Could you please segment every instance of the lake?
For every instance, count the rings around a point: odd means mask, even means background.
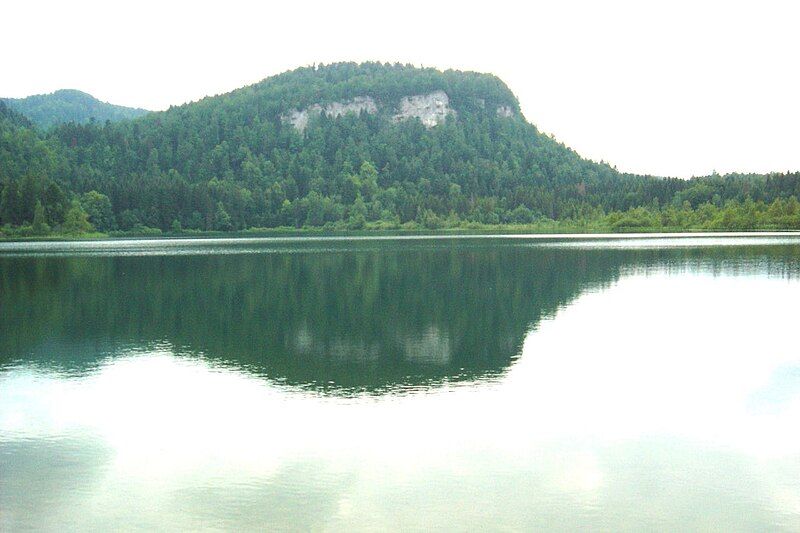
[[[563,530],[800,531],[800,236],[709,236],[615,238],[469,237],[141,240],[64,243],[0,243],[0,530],[144,529],[169,530]]]

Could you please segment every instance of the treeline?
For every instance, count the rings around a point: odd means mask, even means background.
[[[147,110],[119,106],[103,102],[86,93],[77,90],[63,89],[49,94],[32,95],[25,98],[14,99],[10,98],[3,100],[9,107],[22,114],[38,126],[42,128],[48,128],[54,125],[71,122],[84,123],[95,121],[102,123],[107,120],[114,121],[137,118],[147,113]]]
[[[515,97],[498,78],[488,75],[370,63],[358,65],[347,63],[298,69],[233,92],[120,123],[64,124],[42,132],[0,102],[0,222],[5,232],[168,231],[238,231],[250,228],[315,227],[342,229],[417,227],[431,228],[499,225],[598,224],[620,230],[636,227],[704,227],[710,223],[721,229],[738,229],[743,216],[731,215],[722,222],[709,222],[721,213],[755,209],[764,216],[746,219],[757,227],[799,228],[792,213],[776,218],[800,193],[800,173],[712,176],[690,180],[668,179],[622,174],[607,164],[588,161],[523,120]],[[419,120],[392,121],[401,97],[445,90],[454,113],[443,123],[428,130]],[[379,113],[313,117],[302,133],[282,118],[289,110],[355,98],[370,95],[378,105]],[[512,111],[510,118],[496,112],[501,105]],[[682,213],[672,225],[671,212]]]

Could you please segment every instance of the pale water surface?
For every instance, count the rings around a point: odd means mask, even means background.
[[[601,530],[800,531],[800,238],[795,236],[638,237],[633,239],[515,238],[289,239],[123,241],[0,245],[0,530],[142,529],[403,530]]]

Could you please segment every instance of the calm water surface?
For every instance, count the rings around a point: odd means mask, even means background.
[[[0,244],[0,530],[136,529],[421,530],[800,530],[800,236],[573,239],[512,238],[274,239]]]

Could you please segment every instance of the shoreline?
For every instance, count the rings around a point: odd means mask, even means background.
[[[585,232],[555,233],[493,230],[439,230],[425,231],[381,230],[325,232],[321,231],[298,230],[293,231],[245,232],[204,232],[200,234],[125,235],[117,236],[102,234],[94,234],[90,236],[51,236],[16,238],[0,238],[0,255],[5,251],[15,251],[19,249],[16,245],[27,245],[22,248],[35,248],[39,245],[75,244],[152,243],[211,243],[234,242],[244,243],[265,242],[288,242],[394,240],[483,239],[512,239],[544,241],[551,240],[590,241],[611,240],[662,239],[772,237],[800,237],[800,230],[712,231],[647,231],[619,233],[599,232]]]

